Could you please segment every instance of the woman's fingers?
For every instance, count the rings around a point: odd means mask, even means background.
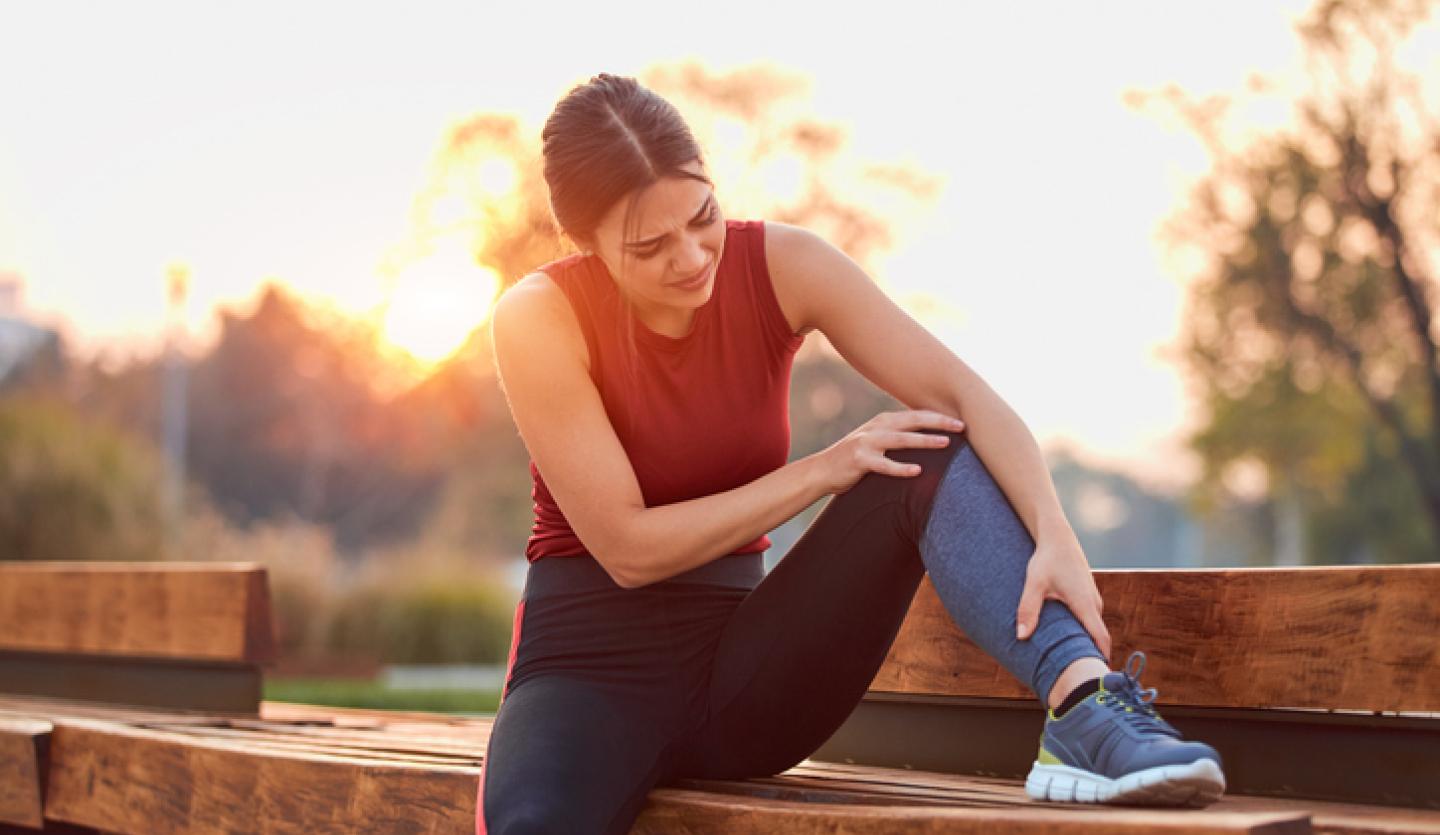
[[[1047,592],[1046,583],[1041,580],[1039,575],[1027,571],[1026,579],[1017,610],[1017,626],[1016,637],[1021,640],[1028,639],[1034,630]]]
[[[1102,616],[1102,605],[1100,597],[1092,585],[1073,594],[1067,593],[1062,596],[1063,601],[1080,622],[1093,639],[1097,647],[1108,660],[1111,652],[1111,638]]]
[[[1076,610],[1073,606],[1071,611],[1076,611],[1081,622],[1094,640],[1098,648],[1108,661],[1111,654],[1111,640],[1108,630],[1097,608],[1092,606],[1083,606]]]
[[[1111,637],[1101,615],[1099,596],[1086,598],[1094,602],[1088,605],[1072,602],[1073,596],[1056,589],[1043,575],[1028,573],[1017,611],[1017,638],[1023,640],[1028,639],[1038,624],[1039,616],[1045,599],[1055,599],[1065,604],[1084,627],[1108,662],[1112,648]]]
[[[918,464],[907,463],[894,460],[884,455],[883,448],[871,460],[870,469],[875,472],[887,475],[906,477],[914,476],[919,474],[923,471]]]
[[[905,448],[933,448],[947,446],[950,440],[947,435],[920,432],[892,431],[877,434],[877,439],[884,449]]]
[[[930,410],[912,410],[892,413],[897,417],[900,426],[904,428],[916,427],[936,429],[950,431],[957,431],[964,427],[964,422],[959,418]]]

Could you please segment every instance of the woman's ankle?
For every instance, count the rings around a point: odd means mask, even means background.
[[[1076,660],[1064,669],[1047,695],[1046,703],[1047,709],[1053,709],[1062,703],[1066,697],[1077,687],[1085,682],[1101,677],[1112,670],[1102,659],[1094,657],[1085,657]]]

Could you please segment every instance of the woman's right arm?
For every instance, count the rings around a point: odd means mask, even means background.
[[[943,437],[909,430],[924,427],[955,431],[953,419],[928,410],[883,413],[826,450],[787,464],[743,486],[712,495],[651,508],[645,506],[637,479],[588,372],[588,353],[571,305],[547,275],[537,273],[523,279],[501,296],[493,313],[492,336],[496,365],[515,423],[529,452],[566,519],[588,551],[621,587],[633,588],[661,581],[730,553],[790,519],[822,496],[847,490],[868,471],[911,477],[919,471],[883,455],[886,448],[938,446]]]

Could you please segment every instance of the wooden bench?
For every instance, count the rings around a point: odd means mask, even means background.
[[[1388,566],[1095,572],[1113,644],[1112,665],[1121,666],[1134,648],[1147,653],[1141,683],[1158,688],[1157,708],[1186,736],[1214,744],[1224,760],[1229,792],[1440,808],[1440,564]],[[954,627],[928,580],[921,587],[884,664],[863,701],[843,728],[815,755],[819,759],[1020,778],[1028,771],[1044,721],[1037,699]]]
[[[131,685],[120,700],[91,685],[62,695],[17,691],[0,667],[0,831],[160,833],[201,832],[471,832],[478,777],[492,718],[332,708],[261,701],[186,706],[187,695]],[[1029,760],[1039,728],[1039,709],[962,640],[939,611],[928,583],[923,585],[887,663],[854,717],[814,758],[776,777],[731,781],[678,780],[654,789],[634,831],[646,833],[957,832],[1440,832],[1440,811],[1231,795],[1204,811],[1086,808],[1028,801],[1020,782],[988,760],[954,775],[913,763],[866,764],[859,758],[876,706],[964,715],[977,706],[1011,712],[1030,727],[1011,758]],[[1335,573],[1280,572],[1301,584],[1294,598],[1275,599],[1276,585],[1246,586],[1264,572],[1104,572],[1101,580],[1118,655],[1130,636],[1144,635],[1151,662],[1144,679],[1159,686],[1168,717],[1171,694],[1212,694],[1195,709],[1277,711],[1298,689],[1281,686],[1272,705],[1235,707],[1235,688],[1272,692],[1234,678],[1210,682],[1199,665],[1212,666],[1211,649],[1192,647],[1190,656],[1174,656],[1160,636],[1172,635],[1174,647],[1220,639],[1228,642],[1279,639],[1327,611],[1346,608],[1366,629],[1345,628],[1350,646],[1314,659],[1287,643],[1297,676],[1313,684],[1322,661],[1380,658],[1403,691],[1436,694],[1434,660],[1415,653],[1433,643],[1434,583],[1438,566],[1420,567],[1401,585],[1392,569],[1363,569],[1329,597],[1318,591]],[[196,666],[180,686],[207,695],[199,670],[265,666],[274,652],[262,569],[247,564],[0,564],[0,650],[6,655],[69,656],[133,661],[155,676],[159,665]],[[917,715],[902,714],[893,729],[904,759],[972,749],[972,737],[923,738],[934,729]],[[1265,627],[1236,632],[1231,621],[1263,600],[1274,614],[1253,621]],[[1180,612],[1156,616],[1162,586],[1193,602]],[[1396,614],[1414,628],[1391,654],[1384,626]],[[1341,677],[1345,704],[1375,689]],[[1249,749],[1230,747],[1225,752],[1233,786],[1237,757]],[[1432,728],[1391,728],[1400,738],[1424,737]],[[1423,771],[1431,759],[1408,760]],[[125,703],[134,694],[150,704]],[[1396,717],[1424,722],[1435,716]],[[1193,573],[1202,585],[1184,585]]]

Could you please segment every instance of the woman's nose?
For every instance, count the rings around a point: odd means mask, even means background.
[[[685,236],[682,240],[672,261],[672,270],[685,276],[691,274],[702,268],[707,260],[707,255],[698,237],[694,236]]]

